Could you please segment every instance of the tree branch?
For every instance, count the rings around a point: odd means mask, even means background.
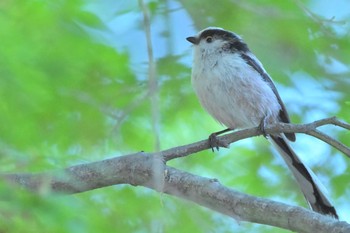
[[[225,187],[216,180],[198,176],[165,165],[165,161],[175,158],[185,156],[209,148],[207,140],[170,149],[157,153],[138,153],[70,167],[59,171],[35,174],[7,174],[0,176],[5,180],[29,189],[35,192],[55,192],[69,194],[77,193],[119,184],[128,184],[136,186],[142,186],[188,200],[239,220],[269,225],[300,232],[325,232],[330,233],[350,232],[350,225],[345,222],[341,222],[331,218],[300,207],[295,207],[277,202],[244,194]],[[334,118],[329,118],[303,125],[279,124],[266,127],[266,133],[289,132],[296,132],[309,133],[314,131],[317,127],[328,124],[333,124],[348,129],[349,125]],[[256,136],[261,134],[257,128],[238,131],[219,138],[231,142],[252,136]]]
[[[324,134],[317,130],[317,128],[326,125],[334,125],[350,130],[350,124],[339,120],[335,117],[332,117],[319,120],[311,123],[305,124],[294,124],[278,123],[271,125],[267,125],[265,128],[265,134],[281,133],[286,132],[302,133],[310,135],[316,137],[334,147],[349,157],[350,157],[350,148],[346,146],[340,142]],[[168,161],[175,158],[182,157],[210,148],[208,140],[203,140],[189,145],[172,148],[161,152],[164,157],[165,161]],[[238,130],[233,132],[222,136],[217,137],[222,143],[220,144],[228,145],[234,142],[244,139],[256,136],[262,135],[262,133],[258,127],[246,129]]]
[[[261,198],[255,197],[238,192],[221,185],[217,180],[205,178],[164,165],[161,157],[157,154],[140,152],[140,153],[123,156],[92,163],[73,166],[63,170],[50,173],[34,174],[14,174],[2,175],[6,180],[20,185],[37,192],[50,190],[55,192],[72,194],[118,184],[130,184],[136,186],[142,186],[192,201],[198,204],[234,218],[241,221],[246,221],[275,226],[299,232],[350,232],[350,225],[300,207],[295,207]]]

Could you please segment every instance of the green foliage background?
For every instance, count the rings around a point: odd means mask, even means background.
[[[159,46],[156,39],[152,46],[156,56],[158,89],[150,89],[147,75],[148,63],[142,10],[136,1],[115,2],[111,1],[31,1],[4,0],[0,5],[0,172],[5,173],[50,171],[72,165],[143,150],[152,151],[174,147],[206,138],[209,134],[222,128],[201,109],[190,85],[190,68],[191,52],[190,45],[176,33],[182,30],[194,33],[203,28],[214,25],[234,31],[242,35],[277,83],[294,123],[307,122],[334,115],[349,122],[350,83],[349,79],[350,49],[349,24],[350,12],[341,7],[344,2],[312,1],[279,1],[275,0],[255,1],[218,1],[213,7],[213,1],[149,1],[145,3],[150,13],[152,38],[160,38],[166,46]],[[111,187],[70,196],[51,195],[43,191],[39,196],[4,183],[0,184],[0,232],[287,232],[283,230],[246,223],[238,223],[229,218],[188,202],[139,187],[123,186]],[[218,154],[207,151],[185,158],[172,161],[170,165],[207,177],[217,178],[224,184],[240,191],[293,204],[306,206],[302,196],[288,171],[279,158],[274,158],[267,142],[262,137],[237,143],[228,150],[221,150]],[[298,135],[299,142],[292,145],[309,162],[329,191],[342,219],[349,219],[349,161],[341,154],[313,138]],[[350,133],[327,126],[324,131],[349,145]],[[118,35],[118,28],[132,20],[127,34]],[[181,51],[176,47],[180,44],[189,47]],[[133,46],[137,47],[138,60],[133,54]],[[121,40],[128,41],[124,47],[118,46]],[[183,17],[173,16],[174,12],[182,12]],[[130,41],[128,33],[137,35]]]

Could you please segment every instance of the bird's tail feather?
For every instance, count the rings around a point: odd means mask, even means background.
[[[304,195],[308,203],[313,210],[319,213],[331,216],[338,219],[338,216],[335,209],[323,191],[322,192],[322,187],[315,174],[306,166],[302,162],[291,148],[283,135],[270,135],[270,140],[273,144],[278,150],[292,172]]]

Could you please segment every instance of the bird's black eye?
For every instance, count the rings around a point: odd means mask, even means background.
[[[206,39],[207,44],[208,43],[211,43],[213,40],[214,39],[210,36],[209,35]]]

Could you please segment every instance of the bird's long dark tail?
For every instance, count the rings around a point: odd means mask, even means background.
[[[314,173],[306,166],[302,162],[291,148],[287,142],[284,136],[280,135],[270,135],[270,140],[278,150],[292,172],[304,195],[308,203],[313,210],[319,213],[332,216],[338,220],[338,216],[335,209],[331,203],[322,190],[321,185]]]

